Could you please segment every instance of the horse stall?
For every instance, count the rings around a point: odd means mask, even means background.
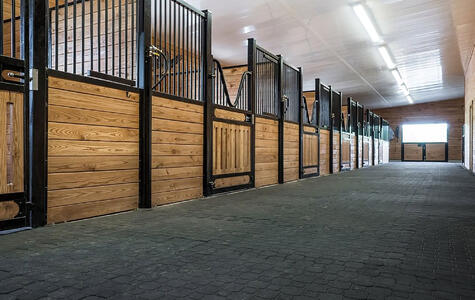
[[[320,171],[320,167],[319,163],[320,159],[320,141],[319,118],[319,104],[317,92],[313,91],[303,92],[303,105],[302,120],[303,124],[302,129],[302,134],[303,138],[302,145],[302,177],[308,177],[319,176]]]
[[[347,101],[342,103],[341,110],[342,111],[341,116],[341,153],[340,157],[341,161],[340,166],[341,164],[341,171],[347,171],[351,169],[351,163],[352,159],[351,155],[352,139],[351,128],[350,103],[350,99]]]
[[[321,83],[320,79],[316,79],[316,85],[315,89],[317,98],[318,112],[319,138],[319,167],[320,175],[327,175],[331,173],[332,167],[332,157],[331,134],[332,130],[331,115],[331,99],[332,91],[330,86],[326,86]]]
[[[25,151],[26,147],[25,136],[27,125],[27,85],[23,79],[26,67],[25,62],[25,54],[27,50],[20,42],[27,32],[24,31],[25,21],[25,1],[15,0],[4,0],[0,6],[0,31],[0,120],[1,129],[0,138],[0,231],[20,227],[29,226],[27,214],[25,179],[26,159]]]
[[[341,170],[341,150],[342,116],[342,99],[343,97],[341,92],[331,90],[331,126],[332,130],[330,132],[331,136],[330,138],[332,153],[332,159],[331,157],[332,164],[330,172],[333,173],[339,173]]]
[[[281,59],[282,101],[283,99],[281,109],[283,116],[281,120],[281,129],[283,133],[283,160],[282,164],[283,176],[283,182],[295,181],[300,178],[300,149],[301,129],[300,122],[302,110],[301,109],[302,93],[301,70],[290,65]]]
[[[373,165],[373,160],[372,158],[373,154],[373,149],[372,134],[373,130],[372,123],[372,119],[370,110],[365,110],[364,113],[364,123],[363,152],[363,167],[368,167]]]

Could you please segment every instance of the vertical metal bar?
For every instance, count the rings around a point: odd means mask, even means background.
[[[176,65],[178,57],[177,54],[177,48],[176,50],[177,44],[177,23],[176,25],[177,17],[176,8],[177,4],[174,0],[173,3],[173,55],[174,59],[173,66],[173,95],[177,95],[177,80]]]
[[[182,30],[182,44],[181,42],[182,55],[181,66],[182,64],[181,70],[182,68],[181,81],[182,79],[181,96],[184,97],[185,97],[185,55],[187,55],[185,52],[185,7],[182,7]]]
[[[168,51],[170,59],[170,63],[171,63],[173,59],[172,48],[172,23],[171,18],[172,20],[172,14],[171,1],[165,1],[168,2],[168,8],[169,12],[168,14],[169,18],[168,23],[168,36],[169,34],[168,41],[167,40],[168,44],[169,51]],[[169,69],[167,81],[167,93],[170,94],[172,93],[171,81],[172,77],[172,67],[170,64]]]
[[[59,47],[59,34],[58,29],[59,31],[59,13],[58,15],[59,10],[59,6],[58,4],[59,0],[55,0],[55,69],[58,70],[59,58],[59,51],[58,53]]]
[[[0,30],[0,55],[4,55],[4,33],[3,31],[4,19],[3,8],[4,10],[3,4],[4,6],[3,1],[0,1],[0,25],[1,23]]]
[[[85,61],[84,63],[85,57],[85,1],[83,0],[81,2],[81,28],[82,26],[81,33],[81,73],[84,77],[85,71]]]
[[[201,31],[204,33],[202,37],[205,41],[200,45],[204,46],[200,50],[200,52],[204,53],[204,59],[203,66],[205,69],[204,74],[204,92],[201,98],[204,102],[205,108],[204,123],[205,121],[204,136],[204,162],[205,162],[203,170],[203,192],[206,197],[212,194],[212,184],[213,154],[212,150],[213,128],[212,120],[213,112],[213,73],[214,65],[212,55],[212,13],[206,10],[204,19],[200,17],[201,23]]]
[[[116,49],[115,40],[115,0],[112,0],[112,76],[114,76],[116,75],[115,66],[115,60],[116,62],[115,53],[115,47]]]
[[[76,56],[77,48],[77,0],[74,0],[73,3],[73,72],[75,75],[76,71],[77,55]]]
[[[151,43],[151,0],[138,1],[138,6],[137,10],[138,16],[137,41],[137,51],[138,55],[137,70],[138,87],[140,88],[140,149],[139,154],[140,158],[139,169],[140,178],[139,195],[139,206],[142,208],[149,208],[152,206],[151,195],[151,163],[152,157],[151,146],[152,124],[152,91],[151,86],[152,68],[151,59],[148,48]]]
[[[190,84],[190,64],[189,66],[190,61],[190,57],[192,54],[192,52],[190,52],[190,18],[189,20],[190,15],[190,11],[188,9],[186,12],[186,37],[187,35],[186,50],[187,55],[186,64],[186,96],[189,100],[190,96],[189,92]]]
[[[125,0],[125,77],[127,80],[128,76],[128,35],[128,20],[129,16],[128,11],[128,0]],[[156,4],[155,5],[156,7]]]
[[[98,0],[97,3],[98,9],[97,13],[98,17],[97,24],[98,32],[97,37],[98,61],[98,71],[101,72],[101,66],[102,68],[101,59],[101,0]]]
[[[93,11],[94,7],[93,4],[94,0],[90,0],[90,13],[89,11],[90,17],[90,57],[89,56],[90,62],[90,70],[94,70],[94,66],[93,61],[94,54],[93,50],[94,46],[93,33],[94,33],[93,26]]]
[[[109,9],[108,0],[105,0],[105,73],[108,74],[109,74],[109,60],[108,51],[109,47],[108,40],[109,33],[108,26],[109,18],[108,13],[109,15]]]
[[[48,119],[47,108],[48,99],[47,66],[48,47],[47,42],[48,15],[49,5],[49,1],[41,1],[29,0],[30,15],[29,22],[31,25],[29,28],[29,56],[28,60],[29,64],[29,69],[34,69],[38,71],[38,89],[29,92],[29,99],[28,104],[29,110],[28,121],[28,167],[30,171],[27,176],[28,186],[28,202],[34,208],[32,211],[32,226],[35,227],[46,225],[47,207],[47,123]]]
[[[251,151],[250,155],[251,167],[251,174],[252,176],[251,187],[255,187],[255,159],[256,161],[255,145],[256,133],[255,128],[256,106],[256,87],[257,77],[255,76],[256,70],[256,43],[254,39],[248,39],[248,71],[251,72],[251,75],[248,80],[249,80],[248,101],[247,106],[251,113],[252,123],[251,127],[250,146]]]
[[[122,0],[119,0],[119,14],[118,18],[119,26],[118,30],[119,32],[119,49],[118,47],[119,54],[119,58],[118,62],[119,70],[118,76],[121,77],[122,77],[122,46],[123,48],[122,41]],[[150,26],[149,29],[150,31]]]
[[[278,80],[278,100],[280,105],[279,122],[279,134],[278,165],[278,176],[279,184],[284,183],[284,119],[285,117],[284,108],[285,103],[282,101],[283,97],[283,90],[284,80],[283,71],[284,67],[282,58],[279,54]]]
[[[302,89],[303,83],[302,68],[299,68],[298,75],[297,87],[298,89],[298,97],[299,101],[297,101],[298,105],[298,111],[299,133],[299,170],[300,178],[304,178],[303,157],[303,136],[304,132],[303,121],[303,110],[304,106],[303,99],[303,94]]]
[[[11,34],[11,57],[16,57],[16,33],[15,35],[16,19],[15,0],[11,0],[11,9],[10,24]]]
[[[132,1],[131,7],[132,13],[131,11],[132,16],[131,25],[132,26],[131,31],[131,75],[131,79],[134,80],[134,71],[135,71],[134,67],[134,63],[135,57],[134,50],[135,46],[134,41],[135,36],[134,34],[136,29],[135,16],[135,8],[134,1]]]
[[[63,61],[64,67],[64,71],[67,72],[68,70],[68,18],[69,20],[68,13],[68,2],[70,1],[65,1],[64,8],[64,63]]]

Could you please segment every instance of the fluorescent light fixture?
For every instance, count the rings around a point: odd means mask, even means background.
[[[369,35],[371,39],[374,43],[381,43],[383,42],[376,28],[368,14],[365,8],[362,4],[358,4],[353,6],[353,9],[360,21]]]
[[[407,99],[410,104],[413,104],[414,103],[413,98],[409,95],[407,95]]]
[[[251,32],[254,32],[256,30],[255,26],[251,25],[247,26],[246,26],[242,28],[242,32],[243,34],[247,34]]]
[[[378,48],[378,49],[380,53],[388,68],[389,69],[391,70],[395,68],[396,66],[390,54],[389,53],[388,49],[386,46],[382,46]]]
[[[410,94],[408,89],[406,85],[407,84],[403,84],[402,86],[401,84],[401,88],[403,91],[405,96],[409,96],[409,94]]]
[[[398,84],[398,85],[402,85],[404,83],[400,74],[398,70],[396,69],[392,71],[392,74],[396,80]]]

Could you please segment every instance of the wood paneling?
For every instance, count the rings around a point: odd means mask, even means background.
[[[24,145],[23,106],[23,94],[9,91],[0,91],[0,158],[0,194],[7,193],[23,192],[24,188],[24,156],[23,149]]]
[[[333,173],[338,173],[340,169],[340,163],[341,165],[340,158],[340,133],[336,131],[333,131],[333,140],[332,163]]]
[[[351,136],[350,145],[350,159],[351,163],[350,168],[352,170],[357,168],[357,136],[353,135]]]
[[[417,144],[404,144],[404,159],[410,161],[422,161],[423,159],[423,147]]]
[[[350,169],[351,161],[351,134],[342,131],[341,136],[341,165],[343,169]]]
[[[278,184],[278,121],[259,117],[255,117],[256,143],[255,141],[256,147],[255,151],[256,155],[255,162],[255,186],[260,187],[274,184]]]
[[[314,134],[305,134],[304,132],[303,139],[303,165],[304,167],[313,166],[317,166],[318,164],[318,136]]]
[[[13,201],[8,201],[4,202],[0,202],[0,221],[9,220],[13,219],[16,215],[17,216],[20,210],[18,204]]]
[[[223,70],[223,74],[225,78],[229,95],[232,101],[236,98],[243,73],[247,71],[248,70],[247,66],[239,66],[241,67],[237,67],[225,68]]]
[[[138,188],[139,177],[138,173],[139,147],[138,125],[139,111],[138,94],[91,84],[51,77],[49,81],[48,130],[48,224],[91,217],[134,209],[138,207]]]
[[[320,131],[320,162],[319,160],[320,166],[320,175],[326,175],[330,174],[330,152],[331,154],[330,145],[330,133],[328,130],[322,129]]]
[[[204,111],[202,105],[167,99],[160,97],[153,97],[152,101],[153,105],[152,112],[153,123],[152,140],[152,205],[156,206],[171,203],[203,197],[203,134],[204,130],[203,115]]]
[[[304,92],[303,94],[306,99],[306,102],[309,115],[310,118],[308,119],[312,120],[313,108],[314,103],[315,105],[315,92],[313,91],[307,91],[309,92]],[[304,112],[305,114],[305,109]]]
[[[358,135],[358,167],[361,168],[363,167],[363,157],[364,153],[363,146],[363,141],[364,137],[360,135],[359,137]],[[388,160],[389,158],[389,147],[388,149]],[[388,144],[389,146],[389,143]]]
[[[294,123],[284,122],[284,182],[294,181],[299,179],[299,125]]]
[[[444,161],[445,159],[445,148],[446,148],[445,144],[426,144],[426,161]]]
[[[463,99],[452,100],[435,102],[376,110],[374,112],[382,117],[389,122],[391,128],[395,129],[400,126],[399,133],[401,129],[402,124],[415,123],[448,123],[449,129],[448,139],[449,147],[449,160],[455,160],[460,161],[462,154],[461,148],[462,128],[464,121],[464,104]],[[390,144],[390,160],[401,160],[401,136],[394,138]]]
[[[371,137],[364,136],[363,139],[364,146],[363,147],[363,156],[364,160],[363,163],[365,167],[367,166],[371,166],[372,164],[372,146]]]

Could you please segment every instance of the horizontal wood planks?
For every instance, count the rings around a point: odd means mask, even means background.
[[[6,193],[24,192],[24,151],[23,96],[25,96],[21,93],[6,91],[0,91],[0,157],[2,158],[0,161],[0,194]]]
[[[260,187],[274,184],[278,184],[278,135],[279,129],[277,120],[259,117],[255,117],[255,124],[256,136],[255,147],[256,145],[255,154],[256,155],[255,162],[255,186]]]
[[[138,205],[139,117],[139,95],[112,88],[53,77],[49,77],[48,110],[48,223],[57,223],[135,209]]]
[[[426,161],[444,161],[445,159],[445,148],[446,148],[445,144],[426,144]]]
[[[319,163],[320,167],[320,175],[326,175],[330,174],[330,159],[331,155],[330,144],[330,133],[328,130],[322,129],[320,131],[320,159]]]
[[[337,173],[339,172],[341,163],[340,158],[340,150],[341,152],[340,145],[340,133],[337,131],[333,131],[333,143],[332,162],[333,173]]]
[[[299,179],[299,125],[294,123],[284,122],[284,178],[284,182],[294,181]]]
[[[202,105],[158,97],[154,96],[152,102],[152,197],[152,205],[155,206],[203,197],[203,138],[204,128],[203,117],[204,109]]]
[[[413,161],[422,161],[423,159],[423,147],[417,144],[404,144],[404,160]]]
[[[304,127],[303,142],[303,167],[318,166],[318,153],[319,149],[318,144],[319,143],[318,139],[318,135],[315,134],[315,128],[310,128]]]

